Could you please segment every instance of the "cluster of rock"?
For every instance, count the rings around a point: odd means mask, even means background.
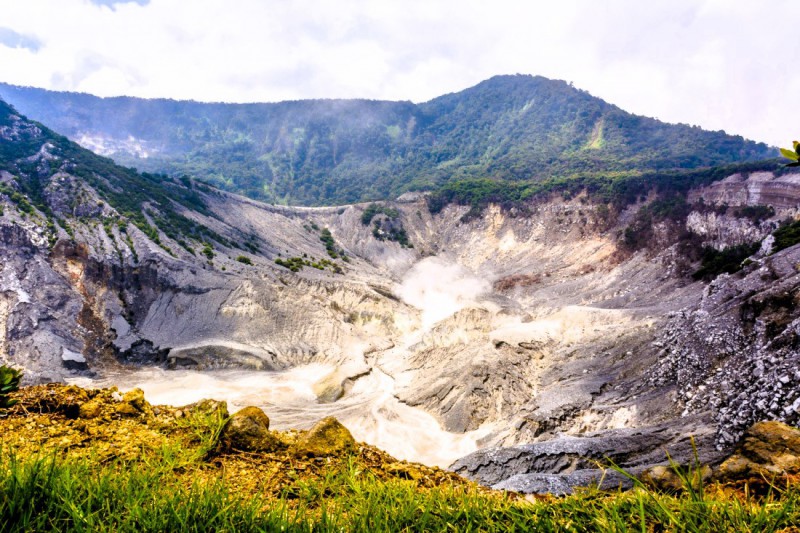
[[[296,457],[321,457],[354,453],[357,445],[349,430],[331,416],[321,420],[308,431],[296,432],[280,432],[270,431],[268,417],[259,407],[249,406],[229,415],[226,402],[207,399],[182,407],[153,406],[146,400],[142,389],[135,388],[123,394],[114,387],[107,389],[85,389],[75,386],[51,385],[26,387],[15,395],[20,401],[11,411],[12,415],[23,418],[30,412],[41,414],[56,414],[64,417],[67,422],[77,421],[82,431],[95,422],[101,425],[128,419],[135,423],[169,430],[175,421],[191,416],[206,417],[222,425],[219,434],[214,436],[215,442],[211,451],[215,453],[238,452],[258,452],[262,453],[285,452]]]
[[[653,386],[674,385],[677,389],[675,400],[685,414],[712,411],[719,428],[716,443],[721,448],[734,444],[748,427],[760,420],[777,420],[795,424],[800,418],[800,248],[794,247],[754,262],[739,276],[721,275],[706,287],[700,304],[694,309],[686,309],[673,314],[657,344],[661,347],[660,362],[651,371],[648,379]]]
[[[251,406],[244,408],[230,416],[225,424],[220,437],[220,449],[225,450],[232,450],[256,452],[272,452],[288,450],[289,454],[298,457],[321,457],[351,453],[355,450],[356,443],[349,431],[333,417],[326,417],[300,436],[289,445],[277,434],[269,431],[269,417],[258,407]]]
[[[215,451],[220,453],[240,451],[268,453],[285,451],[296,457],[321,457],[351,453],[355,451],[356,443],[349,431],[333,417],[327,417],[321,420],[308,431],[288,440],[282,433],[269,431],[269,418],[259,407],[249,406],[229,415],[226,402],[207,399],[179,409],[181,414],[190,413],[197,415],[212,416],[224,421]],[[112,398],[118,401],[113,410],[117,415],[149,418],[154,415],[154,409],[145,399],[142,389],[136,388],[122,395],[117,392],[112,392]],[[84,419],[91,419],[101,415],[108,402],[102,395],[81,404],[78,409],[78,417]]]
[[[566,495],[572,493],[575,487],[593,485],[603,489],[630,489],[640,482],[660,490],[672,491],[685,490],[687,486],[715,481],[723,483],[746,483],[755,487],[766,486],[782,479],[795,482],[800,478],[800,429],[775,421],[757,423],[748,428],[733,452],[726,454],[709,452],[705,442],[713,438],[713,432],[704,431],[695,419],[687,421],[689,427],[700,432],[696,438],[683,436],[674,428],[667,427],[612,431],[583,438],[563,437],[545,442],[514,447],[482,450],[460,460],[453,465],[454,470],[468,478],[498,490],[508,490],[526,493]],[[509,471],[517,472],[509,477]]]

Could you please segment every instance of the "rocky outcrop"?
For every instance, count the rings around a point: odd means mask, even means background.
[[[777,229],[779,224],[777,220],[771,219],[761,222],[757,222],[744,218],[724,214],[718,214],[712,211],[703,213],[696,211],[692,211],[687,218],[686,228],[691,232],[704,240],[707,245],[719,250],[729,247],[758,242]]]
[[[152,417],[153,413],[153,409],[145,399],[143,390],[135,388],[124,394],[116,408],[117,413],[124,416],[147,417]]]
[[[609,430],[581,436],[561,436],[538,443],[502,448],[484,449],[462,458],[451,466],[455,472],[493,488],[528,493],[545,493],[570,494],[573,487],[599,484],[604,488],[631,487],[632,480],[612,469],[612,465],[624,469],[629,475],[637,475],[655,465],[667,465],[670,458],[680,464],[693,461],[695,445],[701,451],[700,462],[715,464],[724,456],[712,450],[713,432],[703,419],[694,418],[647,428]]]
[[[701,302],[695,309],[685,309],[673,315],[658,343],[662,348],[660,360],[650,372],[651,385],[674,385],[678,391],[673,401],[684,413],[713,412],[720,427],[716,443],[722,448],[737,442],[744,430],[759,420],[778,420],[795,424],[800,418],[800,267],[800,247],[794,247],[753,262],[741,275],[719,277],[705,288]]]
[[[41,250],[47,242],[32,223],[0,224],[0,254],[2,258],[0,277],[0,329],[3,334],[0,340],[0,361],[19,365],[25,368],[25,381],[57,381],[72,371],[84,372],[87,368],[87,347],[88,333],[79,322],[84,304],[83,299],[75,287],[56,270]]]
[[[747,175],[737,173],[701,189],[696,190],[690,193],[688,200],[693,203],[701,199],[707,203],[734,206],[747,206],[762,205],[785,209],[797,209],[800,204],[800,174],[790,174],[776,175],[771,172],[754,172]]]

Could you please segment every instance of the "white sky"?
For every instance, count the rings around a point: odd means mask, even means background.
[[[800,133],[800,0],[439,0],[55,0],[0,0],[0,82],[97,94],[239,102],[338,97],[424,101],[445,93],[459,91],[496,74],[527,73],[565,80],[631,112],[738,134],[775,145],[789,145]]]

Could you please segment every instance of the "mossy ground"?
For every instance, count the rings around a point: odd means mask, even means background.
[[[247,453],[222,450],[218,441],[226,418],[219,409],[152,406],[111,389],[89,391],[75,387],[51,385],[25,388],[14,396],[20,401],[0,421],[0,531],[546,531],[776,531],[800,533],[800,491],[794,479],[765,480],[754,492],[749,485],[711,485],[667,494],[640,486],[629,492],[603,492],[590,488],[566,498],[520,496],[487,490],[444,470],[398,461],[378,449],[360,443],[348,454],[300,458],[290,452],[302,432],[273,432],[286,448],[273,453]]]
[[[139,412],[130,412],[125,397],[115,389],[89,389],[51,384],[24,388],[13,396],[20,401],[0,421],[0,443],[5,454],[12,453],[19,457],[53,457],[65,461],[90,459],[100,464],[164,461],[177,465],[177,475],[188,475],[194,481],[203,479],[223,481],[231,492],[279,497],[298,483],[303,483],[346,468],[356,468],[370,473],[380,480],[410,479],[423,488],[445,484],[466,485],[466,481],[455,474],[436,468],[398,461],[381,450],[365,444],[359,444],[352,454],[321,457],[299,457],[291,453],[292,444],[305,432],[296,431],[272,432],[284,449],[271,453],[218,450],[218,439],[226,417],[214,409],[147,405]],[[85,418],[86,405],[98,406],[90,418]]]

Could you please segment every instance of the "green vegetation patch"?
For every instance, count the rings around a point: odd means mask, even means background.
[[[323,243],[329,256],[334,259],[338,258],[339,255],[336,249],[336,244],[334,239],[329,229],[324,227],[320,234],[320,239]]]
[[[507,209],[514,207],[523,208],[526,202],[556,194],[566,199],[585,193],[592,202],[599,204],[607,204],[618,210],[642,200],[654,192],[660,199],[678,196],[685,198],[690,189],[704,186],[736,173],[771,171],[780,174],[786,170],[777,160],[762,161],[690,170],[640,171],[635,170],[574,174],[552,177],[536,181],[531,180],[511,181],[485,178],[473,179],[456,179],[440,186],[428,196],[428,207],[431,213],[438,213],[448,204],[466,205],[472,208],[467,218],[477,216],[490,204],[496,204]]]
[[[399,216],[399,212],[396,208],[392,208],[381,204],[371,203],[365,209],[361,217],[361,223],[365,226],[369,225],[370,223],[376,215],[382,214],[391,219],[397,219]]]
[[[734,273],[742,269],[744,261],[758,251],[761,243],[760,242],[739,245],[718,250],[709,247],[704,249],[702,257],[701,267],[692,275],[694,279],[710,280],[722,273]]]
[[[764,220],[775,216],[775,211],[772,206],[758,205],[752,206],[745,206],[738,208],[734,211],[734,215],[739,218],[746,218],[756,224]]]
[[[385,240],[397,242],[403,247],[410,248],[414,247],[410,242],[406,231],[399,220],[384,219],[382,220],[375,220],[373,224],[372,234],[377,239],[383,241]]]
[[[305,267],[310,267],[319,270],[329,269],[336,274],[342,274],[343,272],[342,268],[334,261],[324,258],[317,260],[313,257],[309,258],[304,256],[305,257],[276,258],[274,262],[278,265],[288,269],[294,272],[299,272]]]
[[[34,210],[33,206],[30,204],[25,196],[4,183],[0,183],[0,194],[3,194],[7,196],[12,204],[16,206],[21,213],[29,214],[33,214]]]
[[[797,220],[783,225],[773,233],[775,240],[773,248],[773,253],[790,247],[800,243],[800,220]]]
[[[634,220],[625,230],[623,236],[623,245],[632,250],[637,250],[648,247],[653,242],[654,234],[654,224],[659,222],[668,221],[681,226],[685,221],[691,209],[684,196],[674,194],[668,197],[657,199],[638,210]]]
[[[189,250],[186,239],[193,239],[199,242],[213,240],[225,247],[240,247],[234,242],[226,239],[211,229],[181,214],[181,210],[185,209],[210,217],[214,216],[197,190],[203,189],[208,193],[214,193],[209,187],[197,184],[186,176],[173,180],[162,174],[139,173],[134,169],[119,166],[110,159],[96,155],[41,125],[35,124],[41,131],[41,136],[0,143],[0,167],[18,176],[16,183],[19,191],[1,183],[0,193],[6,194],[22,213],[31,214],[34,206],[48,217],[53,215],[44,197],[44,189],[51,176],[62,169],[83,180],[96,190],[101,197],[123,217],[135,225],[157,244],[163,246],[158,235],[159,230]],[[52,146],[49,151],[57,158],[49,161],[49,174],[43,174],[36,160],[28,161],[46,142]],[[14,110],[0,101],[0,116],[8,119]],[[156,226],[150,225],[147,216]]]
[[[17,401],[10,398],[11,393],[16,392],[18,389],[22,375],[20,371],[5,365],[0,365],[0,409],[7,409],[15,405]]]
[[[365,209],[360,219],[362,224],[366,226],[372,222],[373,226],[372,233],[375,238],[382,241],[391,241],[398,242],[402,247],[414,248],[410,242],[406,231],[400,219],[400,213],[398,209],[375,203],[371,203]]]

